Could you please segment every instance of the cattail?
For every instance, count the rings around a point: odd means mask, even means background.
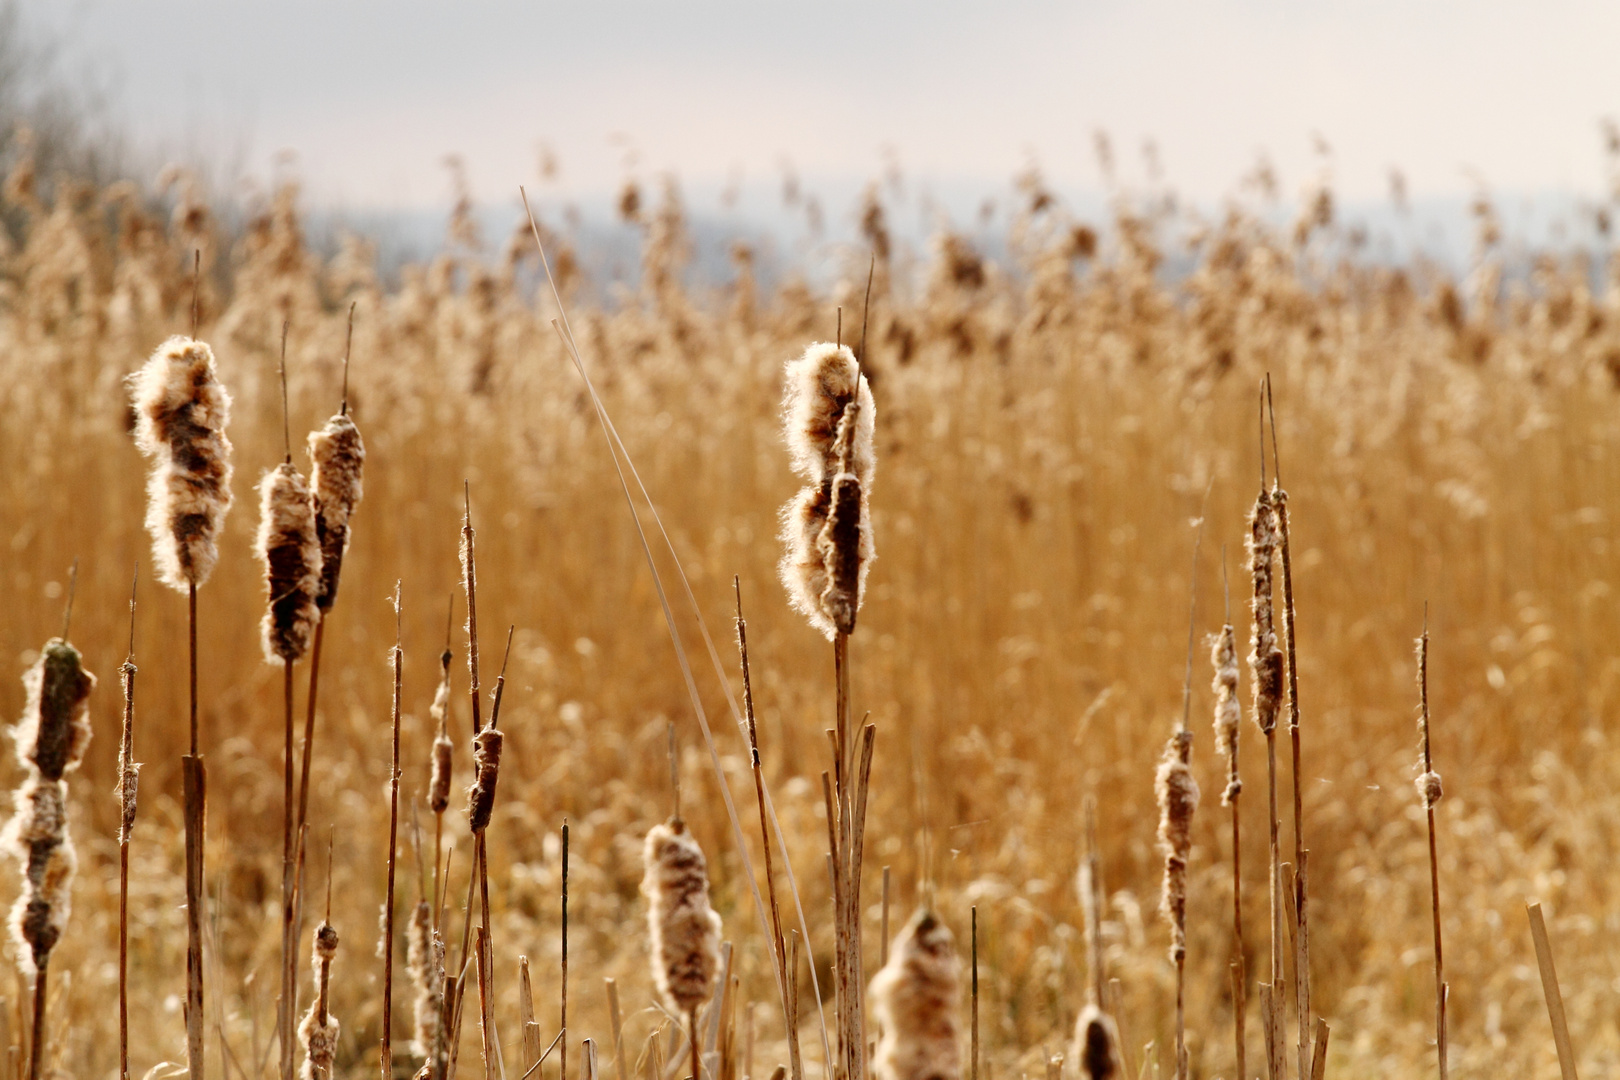
[[[338,934],[328,922],[323,921],[315,930],[313,952],[317,998],[301,1022],[298,1033],[305,1057],[300,1074],[301,1080],[330,1080],[340,1025],[328,1010],[330,968],[338,945]]]
[[[1184,961],[1186,950],[1186,883],[1191,844],[1191,823],[1201,794],[1188,765],[1192,740],[1191,731],[1183,729],[1175,733],[1168,742],[1156,776],[1155,787],[1160,814],[1158,838],[1165,860],[1161,907],[1170,923],[1172,932],[1171,961],[1179,965]]]
[[[266,567],[268,606],[262,625],[263,645],[267,659],[291,664],[306,653],[320,613],[315,603],[322,572],[321,546],[316,533],[316,515],[311,505],[309,485],[289,461],[266,474],[261,484],[261,522],[255,549]]]
[[[1272,568],[1277,539],[1275,512],[1270,495],[1263,489],[1251,512],[1248,545],[1251,558],[1253,627],[1249,662],[1254,675],[1254,701],[1255,719],[1263,733],[1272,734],[1277,724],[1283,681],[1283,655],[1278,645],[1274,626]]]
[[[448,808],[454,753],[454,748],[448,733],[448,723],[450,703],[450,678],[449,667],[452,654],[447,647],[441,658],[442,677],[430,709],[430,715],[438,727],[432,747],[432,758],[428,800],[430,809],[436,814],[441,814]]]
[[[120,844],[127,844],[137,815],[138,778],[141,764],[133,760],[133,706],[134,678],[138,670],[130,659],[119,668],[125,703],[125,721],[121,741],[118,765],[119,780],[115,788],[115,795],[119,801],[121,814],[118,838]]]
[[[178,336],[166,340],[131,379],[136,417],[136,439],[140,450],[154,461],[148,489],[147,527],[154,540],[154,555],[161,581],[182,590],[205,583],[217,559],[217,535],[231,503],[231,445],[225,434],[232,400],[218,379],[212,352],[205,342]]]
[[[483,832],[489,823],[496,793],[503,739],[500,729],[487,727],[474,738],[474,781],[468,790],[468,812],[471,831],[475,834]]]
[[[697,842],[680,818],[673,818],[667,823],[654,826],[647,836],[644,849],[645,874],[642,889],[649,901],[649,922],[654,981],[666,1005],[680,1016],[691,1015],[712,996],[719,962],[721,919],[711,908],[705,858]]]
[[[882,1032],[874,1064],[880,1080],[958,1080],[961,1074],[959,999],[961,995],[961,965],[950,929],[925,908],[916,913],[893,944],[887,964],[872,979],[869,990]]]
[[[444,942],[433,926],[433,908],[424,898],[417,904],[407,936],[407,968],[416,990],[414,1005],[414,1035],[411,1047],[413,1053],[424,1058],[432,1058],[437,1052],[442,1021],[444,976]]]
[[[783,509],[781,534],[786,550],[779,571],[794,607],[830,639],[851,632],[864,594],[865,578],[875,551],[868,507],[875,467],[873,444],[875,407],[867,381],[850,349],[819,342],[787,366],[787,390],[784,405],[784,423],[794,471],[808,483]]]
[[[1222,795],[1222,805],[1230,805],[1242,790],[1239,772],[1239,738],[1241,719],[1241,709],[1237,694],[1239,677],[1234,628],[1226,623],[1218,636],[1212,636],[1211,661],[1215,672],[1212,687],[1216,696],[1214,726],[1217,745],[1227,764],[1227,783]]]
[[[322,429],[309,433],[308,444],[312,465],[313,506],[316,532],[321,554],[321,569],[316,601],[322,613],[332,608],[337,593],[342,564],[348,543],[350,517],[362,498],[362,472],[365,459],[365,448],[357,427],[346,413],[333,415]]]
[[[1114,1019],[1093,1003],[1086,1006],[1077,1018],[1071,1055],[1079,1065],[1081,1075],[1089,1080],[1103,1080],[1122,1075],[1119,1050],[1119,1034]]]
[[[18,757],[26,772],[15,796],[16,810],[0,841],[0,846],[23,865],[22,887],[9,919],[20,967],[27,973],[39,972],[61,935],[69,915],[72,879],[77,859],[67,830],[65,773],[78,768],[91,737],[87,703],[96,678],[83,668],[79,651],[61,639],[50,640],[25,676],[25,713],[12,732]]]

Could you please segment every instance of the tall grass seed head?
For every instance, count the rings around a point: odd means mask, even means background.
[[[705,858],[697,841],[678,818],[655,826],[648,833],[644,848],[645,873],[641,891],[648,897],[651,962],[655,984],[666,1005],[679,1015],[687,1015],[712,997],[719,961],[721,919],[711,908]]]
[[[908,922],[891,947],[887,964],[873,977],[869,989],[875,1015],[883,1032],[873,1062],[879,1080],[960,1080],[961,1069],[959,1000],[961,996],[961,965],[950,929],[930,911],[921,908]]]
[[[231,504],[231,444],[226,436],[231,400],[216,371],[213,354],[206,343],[177,335],[165,341],[130,379],[136,421],[135,436],[139,449],[152,460],[146,524],[154,543],[154,557],[161,581],[181,591],[205,583],[218,559],[218,534]]]
[[[321,571],[317,602],[322,611],[330,610],[337,594],[342,564],[348,546],[350,518],[363,496],[362,477],[366,451],[358,428],[347,414],[339,413],[328,420],[324,427],[309,434],[308,446],[312,464],[311,480],[316,531],[322,555]]]
[[[320,586],[322,558],[315,523],[315,514],[306,480],[290,462],[285,462],[266,474],[260,485],[262,513],[255,551],[266,567],[267,609],[262,624],[263,647],[267,659],[290,664],[301,658],[307,650],[320,615],[315,596]]]

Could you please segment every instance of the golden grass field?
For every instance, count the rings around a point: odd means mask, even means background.
[[[1620,1073],[1620,748],[1616,744],[1620,473],[1620,283],[1587,259],[1542,257],[1529,281],[1503,281],[1494,246],[1465,282],[1428,263],[1386,268],[1352,260],[1330,221],[1279,232],[1238,211],[1199,230],[1192,274],[1166,284],[1158,245],[1191,227],[1121,200],[1098,245],[1055,205],[1022,209],[1004,263],[981,261],[966,238],[942,234],[922,260],[878,259],[865,364],[877,400],[876,560],[852,650],[854,707],[878,725],[866,857],[866,953],[878,952],[880,868],[891,867],[896,927],[929,894],[966,955],[970,906],[978,906],[985,1075],[1038,1077],[1067,1045],[1088,984],[1079,893],[1083,799],[1095,797],[1107,897],[1102,936],[1131,1061],[1147,1075],[1171,1075],[1174,978],[1158,897],[1154,764],[1181,711],[1190,587],[1197,600],[1192,767],[1202,789],[1189,882],[1188,1037],[1192,1076],[1232,1076],[1230,833],[1212,732],[1208,634],[1221,628],[1223,548],[1241,653],[1247,653],[1246,515],[1260,484],[1256,388],[1269,371],[1292,524],[1315,1007],[1331,1026],[1329,1077],[1433,1076],[1433,991],[1427,841],[1420,799],[1413,646],[1428,604],[1441,880],[1453,1076],[1554,1075],[1557,1065],[1524,903],[1543,903],[1582,1075]],[[561,823],[570,821],[569,1070],[594,1038],[603,1076],[616,1069],[603,978],[616,979],[625,1013],[623,1076],[645,1075],[647,1038],[660,1026],[647,957],[641,838],[670,812],[665,725],[680,741],[686,817],[703,845],[756,1044],[734,1072],[765,1078],[786,1053],[768,947],[625,500],[584,387],[553,332],[550,294],[533,292],[533,246],[443,255],[383,288],[359,238],[325,261],[304,245],[290,188],[230,239],[190,195],[160,214],[126,188],[63,187],[48,201],[14,175],[1,207],[21,228],[0,241],[0,715],[21,714],[23,672],[61,625],[69,565],[79,563],[71,636],[96,674],[94,745],[69,787],[79,862],[70,925],[52,961],[50,1061],[59,1077],[117,1074],[117,755],[130,576],[138,563],[136,756],[146,763],[131,851],[131,1056],[135,1074],[184,1058],[185,930],[179,760],[186,742],[186,598],[154,581],[144,515],[146,464],[130,439],[125,379],[167,335],[189,331],[191,251],[203,254],[200,328],[234,397],[235,497],[215,574],[199,593],[201,722],[210,775],[208,1065],[217,1076],[273,1076],[280,903],[281,685],[258,644],[265,586],[252,550],[259,479],[283,454],[275,346],[286,318],[293,442],[337,409],[348,304],[356,303],[350,406],[368,447],[365,493],[325,647],[311,812],[310,894],[326,889],[325,839],[333,838],[334,1011],[343,1023],[336,1075],[376,1075],[394,584],[404,608],[403,798],[421,799],[466,479],[477,533],[485,690],[492,685],[505,626],[516,625],[502,717],[507,753],[489,841],[497,1013],[508,1077],[518,1078],[518,955],[530,958],[543,1042],[558,1034]],[[831,296],[787,286],[683,289],[687,239],[678,203],[647,215],[642,282],[613,307],[569,306],[580,348],[667,529],[737,698],[731,579],[742,584],[764,758],[826,990],[831,949],[821,774],[833,708],[831,646],[790,610],[776,577],[778,508],[797,490],[779,430],[783,364],[812,342],[859,333],[865,247]],[[1251,1076],[1264,1064],[1252,981],[1267,969],[1265,758],[1243,665],[1244,860]],[[760,850],[745,743],[664,552],[659,560],[757,870]],[[31,991],[22,975],[4,991],[0,1077],[20,1076]],[[456,791],[471,779],[465,634],[455,631]],[[470,860],[459,794],[445,818],[456,907]],[[411,1076],[409,989],[396,971],[396,1074]],[[407,826],[399,847],[401,925],[420,888]],[[821,1029],[805,1006],[806,1073],[822,1077]],[[1192,582],[1193,526],[1208,489],[1205,534]],[[481,1069],[470,1019],[460,1067]]]

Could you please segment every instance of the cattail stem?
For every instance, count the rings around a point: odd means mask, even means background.
[[[295,906],[297,852],[294,839],[302,833],[296,818],[294,698],[293,665],[284,661],[284,768],[282,914],[282,946],[280,1026],[281,1072],[283,1080],[292,1080],[295,1060],[294,1030],[297,1013],[297,993],[296,982],[298,941]]]
[[[119,852],[119,1038],[120,1080],[129,1079],[128,1027],[128,917],[129,843],[136,814],[139,765],[134,761],[134,693],[137,670],[133,660],[135,621],[135,586],[132,581],[129,649],[120,671],[124,707],[120,749],[118,795],[120,805]]]
[[[186,866],[187,928],[188,934],[186,1020],[188,1068],[191,1077],[201,1080],[205,1077],[204,1047],[204,989],[202,915],[204,900],[206,796],[206,769],[199,750],[197,631],[197,583],[192,579],[188,584],[189,702],[190,754],[182,760]]]
[[[976,904],[970,908],[971,928],[971,995],[970,1080],[978,1080],[980,1052],[979,1009],[978,923]]]
[[[697,1011],[694,1007],[688,1014],[688,1022],[692,1071],[692,1080],[703,1080],[702,1073],[702,1061],[700,1047],[700,1040],[697,1019]]]
[[[37,962],[34,984],[32,1027],[29,1064],[29,1080],[39,1080],[43,1061],[47,1049],[45,1027],[47,1000],[47,981],[48,959],[43,957]]]
[[[310,656],[310,670],[297,793],[297,811],[293,829],[295,836],[307,823],[313,740],[314,734],[319,683],[320,665],[326,620],[324,611],[314,627]]]
[[[1534,902],[1526,905],[1546,1003],[1548,1009],[1562,1080],[1578,1080],[1574,1053],[1548,933],[1540,903]]]
[[[1231,798],[1233,905],[1234,955],[1230,965],[1234,1014],[1234,1031],[1237,1073],[1240,1078],[1246,1077],[1246,961],[1243,938],[1241,867],[1241,835],[1238,796],[1234,793]]]
[[[560,937],[561,941],[560,972],[560,1031],[563,1037],[559,1048],[560,1076],[565,1079],[567,1075],[568,983],[568,947],[569,939],[568,926],[569,844],[569,824],[565,817],[561,827],[561,920]]]
[[[383,964],[382,1027],[380,1057],[380,1074],[383,1080],[392,1080],[392,1025],[393,1003],[392,992],[394,941],[394,906],[397,848],[403,653],[399,621],[399,582],[395,583],[394,607],[396,616],[396,642],[391,654],[393,681],[391,712],[391,762],[389,786],[390,810],[389,843],[387,853],[386,890],[383,917]],[[320,634],[318,625],[314,657],[318,658]]]
[[[1419,693],[1424,772],[1418,783],[1426,814],[1431,885],[1432,921],[1436,1003],[1435,1010],[1437,1062],[1440,1080],[1445,1080],[1448,1074],[1447,987],[1444,978],[1435,807],[1442,793],[1440,778],[1433,767],[1428,689],[1428,656],[1429,636],[1426,615],[1423,634],[1417,641],[1417,677]]]

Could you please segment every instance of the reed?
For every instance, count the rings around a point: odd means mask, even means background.
[[[185,1003],[188,1069],[193,1080],[205,1078],[203,924],[207,787],[205,762],[201,752],[197,695],[198,651],[197,590],[208,579],[218,559],[218,536],[231,503],[231,444],[226,435],[232,398],[219,380],[211,348],[196,338],[196,274],[194,270],[192,337],[169,337],[130,379],[137,447],[151,460],[146,519],[160,581],[188,594],[189,752],[182,760],[186,860],[187,984]]]
[[[399,815],[400,745],[403,658],[400,599],[400,583],[396,581],[392,604],[396,620],[395,644],[390,653],[392,678],[391,719],[391,751],[388,789],[390,821],[386,862],[386,882],[380,947],[383,959],[382,1028],[380,1051],[380,1074],[383,1080],[391,1080],[393,1072],[392,1036],[395,884]]]

